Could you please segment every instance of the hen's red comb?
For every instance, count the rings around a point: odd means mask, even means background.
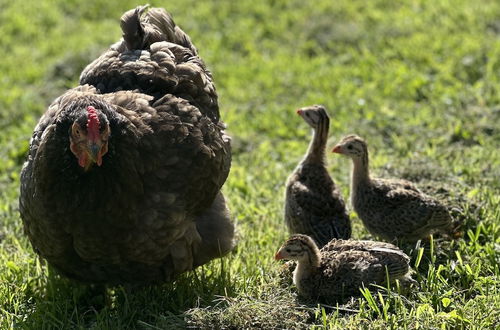
[[[92,106],[88,106],[87,109],[87,118],[88,116],[87,125],[88,139],[92,141],[96,141],[99,137],[100,122],[99,121],[98,115],[95,108]]]

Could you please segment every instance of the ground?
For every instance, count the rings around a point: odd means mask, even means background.
[[[76,85],[82,68],[121,36],[118,20],[122,12],[138,5],[132,1],[47,1],[0,2],[0,44],[3,50],[0,67],[0,327],[39,328],[153,329],[179,327],[208,328],[301,328],[316,327],[349,328],[500,328],[500,152],[500,3],[493,0],[335,1],[263,0],[150,2],[155,6],[164,6],[173,14],[177,23],[190,35],[213,74],[220,97],[221,114],[233,139],[233,166],[228,180],[223,189],[238,227],[239,242],[237,250],[225,258],[214,261],[171,284],[148,288],[109,288],[103,296],[102,289],[80,285],[60,277],[37,258],[23,232],[18,210],[19,173],[35,123],[51,101],[66,89]],[[300,300],[289,280],[281,275],[283,265],[272,257],[287,235],[283,220],[284,182],[307,148],[311,132],[293,110],[309,104],[325,104],[331,117],[329,148],[345,134],[355,133],[368,140],[373,175],[412,179],[424,190],[462,211],[457,216],[464,222],[462,238],[449,242],[439,237],[420,247],[404,247],[412,257],[413,278],[420,284],[405,294],[397,289],[364,290],[362,296],[339,306],[324,306]],[[329,171],[347,199],[349,191],[349,160],[327,153]],[[353,211],[353,238],[372,239]]]

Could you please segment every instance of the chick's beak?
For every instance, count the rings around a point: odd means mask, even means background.
[[[342,147],[340,145],[336,145],[333,149],[332,152],[335,153],[342,153]]]
[[[276,259],[274,260],[279,260],[283,259],[283,257],[280,252],[281,252],[281,250],[276,253],[274,258]]]
[[[297,109],[296,111],[297,115],[302,116],[303,111],[301,109]]]

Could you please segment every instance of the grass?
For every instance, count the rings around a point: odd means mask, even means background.
[[[172,12],[177,23],[190,35],[216,78],[222,115],[233,138],[233,166],[224,190],[239,230],[239,246],[234,253],[183,276],[174,283],[132,291],[122,287],[109,289],[106,296],[95,294],[96,288],[82,286],[61,278],[37,258],[23,232],[18,210],[19,173],[35,123],[53,98],[77,83],[80,70],[120,36],[118,19],[122,13],[138,4],[132,1],[0,1],[0,44],[4,50],[0,66],[0,249],[0,328],[42,328],[151,329],[181,327],[204,328],[456,328],[482,329],[500,327],[500,179],[500,125],[500,4],[495,0],[333,1],[207,1],[151,2]],[[331,114],[330,146],[344,134],[358,133],[370,143],[373,172],[381,176],[394,176],[412,179],[425,190],[463,210],[464,238],[449,243],[438,238],[429,247],[409,249],[419,288],[403,295],[396,290],[364,291],[360,297],[340,306],[320,306],[299,300],[289,280],[280,277],[281,265],[273,260],[273,254],[287,235],[283,220],[283,194],[285,181],[306,149],[310,132],[292,110],[313,103],[325,104]],[[350,163],[345,159],[329,154],[328,159],[331,174],[347,197]],[[371,238],[353,212],[354,238]]]

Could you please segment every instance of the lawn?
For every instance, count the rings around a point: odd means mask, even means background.
[[[238,227],[239,245],[233,253],[181,277],[173,283],[131,291],[123,287],[109,288],[104,296],[93,289],[61,278],[37,258],[23,232],[18,210],[19,174],[34,125],[49,103],[66,89],[76,85],[81,69],[121,36],[118,19],[123,12],[138,5],[132,1],[27,0],[22,2],[1,0],[0,5],[0,47],[4,50],[0,65],[0,328],[30,328],[159,329],[177,327],[210,328],[297,328],[318,327],[351,328],[500,328],[500,2],[494,0],[332,1],[267,0],[150,2],[155,6],[163,6],[173,14],[176,22],[189,34],[214,76],[220,99],[221,116],[233,138],[233,166],[223,189]],[[340,306],[323,306],[300,300],[294,287],[279,275],[283,266],[272,257],[288,234],[283,221],[284,183],[307,148],[311,130],[293,111],[298,107],[316,103],[326,105],[331,118],[329,147],[346,134],[355,133],[369,141],[372,172],[378,176],[407,178],[445,202],[462,210],[463,237],[451,242],[438,238],[423,248],[407,247],[419,286],[406,294],[393,290],[373,291]],[[350,161],[331,153],[327,155],[330,173],[348,199]],[[354,239],[372,239],[355,214],[351,212]]]

